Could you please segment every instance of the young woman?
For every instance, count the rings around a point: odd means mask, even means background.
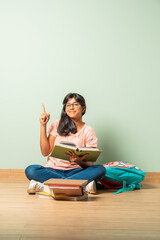
[[[34,165],[28,166],[25,171],[25,173],[28,179],[31,180],[28,189],[28,193],[34,193],[38,191],[43,191],[43,182],[51,178],[62,179],[83,179],[88,180],[88,184],[85,190],[89,193],[96,193],[96,186],[95,181],[99,181],[104,177],[106,170],[102,165],[95,165],[91,162],[87,162],[83,161],[87,155],[87,154],[81,157],[79,157],[72,151],[67,152],[66,154],[71,161],[68,161],[51,157],[48,155],[52,152],[54,145],[59,143],[62,141],[66,141],[75,143],[79,147],[97,147],[97,138],[95,133],[93,129],[84,122],[82,121],[82,117],[85,113],[86,109],[86,105],[85,100],[80,94],[74,93],[70,93],[63,99],[63,107],[60,120],[54,121],[50,126],[48,130],[48,138],[46,131],[46,126],[50,118],[50,114],[47,114],[43,104],[43,112],[40,117],[41,130],[40,139],[40,143],[41,151],[43,156],[48,156],[46,166]]]

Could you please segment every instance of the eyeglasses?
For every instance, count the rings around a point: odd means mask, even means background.
[[[81,105],[77,102],[72,103],[74,104],[69,104],[69,103],[65,105],[66,107],[66,109],[68,109],[72,106],[75,108],[77,108]]]

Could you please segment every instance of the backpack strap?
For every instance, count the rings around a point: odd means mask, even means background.
[[[140,184],[131,184],[127,186],[126,187],[126,183],[124,180],[125,183],[123,183],[123,188],[120,189],[116,192],[112,194],[116,194],[127,191],[132,191],[136,188],[139,188],[140,190],[141,186]]]

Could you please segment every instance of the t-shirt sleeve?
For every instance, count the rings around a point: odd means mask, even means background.
[[[87,131],[86,138],[86,147],[93,147],[94,148],[98,146],[98,141],[95,131],[91,128]]]
[[[57,119],[56,121],[52,123],[49,127],[47,131],[48,133],[49,134],[53,136],[57,136],[58,132],[57,134],[58,123],[59,125],[58,121],[59,122]]]

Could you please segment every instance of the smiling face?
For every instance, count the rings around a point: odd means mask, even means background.
[[[85,107],[83,107],[77,102],[75,98],[72,98],[68,100],[66,104],[65,110],[68,116],[72,119],[77,120],[81,120],[82,118],[82,112],[85,111]]]

